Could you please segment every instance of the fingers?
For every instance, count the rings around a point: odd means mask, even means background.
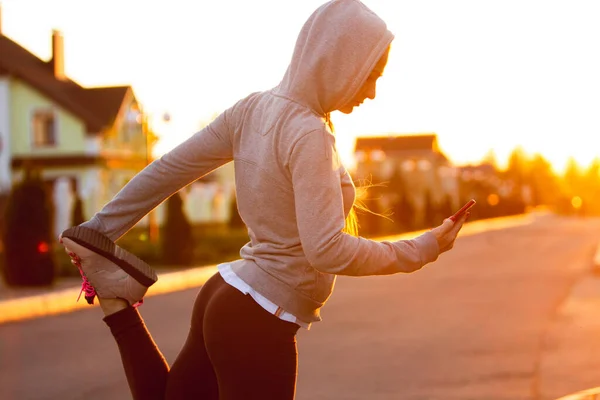
[[[470,212],[467,212],[456,221],[453,227],[457,234],[460,230],[461,230],[465,222],[469,219],[470,215]]]
[[[465,221],[464,217],[462,218],[456,222],[453,228],[453,232],[454,232],[458,233],[462,228],[463,227],[466,220]]]
[[[457,221],[456,225],[453,227],[452,231],[448,233],[448,236],[452,238],[452,242],[454,242],[456,239],[464,224],[464,222],[462,221]]]
[[[463,217],[463,219],[462,217],[463,223],[467,221],[467,219],[468,221],[471,215],[471,212],[466,212]]]
[[[439,227],[439,228],[443,235],[451,231],[455,225],[457,223],[452,220],[453,219],[447,218],[443,221],[443,222]]]
[[[441,248],[439,252],[445,252],[451,250],[454,246],[455,241],[458,235],[464,224],[468,219],[471,213],[466,213],[458,219],[455,222],[449,219],[445,220],[443,224],[440,227],[442,231],[445,238],[446,245]],[[447,230],[443,228],[450,228]],[[450,224],[447,223],[449,220]]]
[[[465,213],[455,221],[449,218],[445,219],[442,224],[432,229],[432,231],[436,237],[437,241],[440,246],[440,253],[446,252],[454,247],[454,244],[457,237],[464,224],[468,219],[470,215],[470,211]]]

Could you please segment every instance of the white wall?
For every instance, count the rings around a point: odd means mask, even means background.
[[[56,238],[65,230],[71,227],[71,220],[74,203],[74,197],[72,191],[70,178],[61,177],[55,181],[53,189],[53,201],[55,213],[54,218],[54,237]]]
[[[86,169],[80,177],[78,184],[78,194],[82,200],[83,204],[85,218],[88,219],[101,209],[104,204],[105,193],[106,189],[104,186],[102,178],[102,168],[95,166]]]
[[[10,191],[11,185],[11,167],[12,159],[11,155],[10,138],[10,84],[9,79],[0,77],[0,192],[6,192]]]
[[[190,223],[194,224],[211,223],[226,223],[230,220],[231,203],[235,194],[233,183],[222,183],[216,182],[204,183],[196,182],[188,187],[182,193],[184,211]]]
[[[101,139],[101,135],[96,135],[92,136],[86,137],[85,142],[85,148],[84,150],[86,155],[98,155],[101,153],[102,143]]]

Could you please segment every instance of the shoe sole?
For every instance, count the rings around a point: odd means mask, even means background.
[[[80,226],[76,226],[68,229],[63,232],[61,237],[70,239],[82,246],[106,258],[117,265],[138,282],[145,287],[149,287],[155,283],[158,278],[156,272],[145,262],[134,255],[115,244],[111,239],[99,232],[92,229]]]

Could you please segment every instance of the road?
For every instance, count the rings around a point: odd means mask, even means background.
[[[460,237],[454,250],[445,254],[435,263],[414,274],[363,278],[340,277],[334,294],[322,313],[324,321],[299,334],[299,373],[297,399],[448,400],[546,400],[565,394],[546,392],[542,363],[548,331],[556,322],[557,311],[566,300],[572,287],[588,273],[593,254],[600,239],[600,220],[548,216],[538,218],[531,224]],[[97,308],[67,314],[0,326],[0,399],[128,399],[129,395],[117,350]],[[148,298],[141,310],[148,326],[169,361],[173,361],[186,335],[191,308],[197,289]],[[569,351],[553,354],[552,365],[560,365],[562,356],[568,363]]]

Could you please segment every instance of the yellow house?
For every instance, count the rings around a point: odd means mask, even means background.
[[[391,209],[396,201],[403,198],[411,204],[413,212],[413,223],[420,226],[425,222],[427,203],[431,202],[435,208],[439,208],[450,201],[450,208],[455,209],[460,205],[459,188],[456,169],[440,149],[436,133],[406,135],[393,133],[384,136],[366,136],[357,138],[354,155],[357,163],[355,175],[358,181],[365,180],[375,184],[384,184],[387,188],[387,195],[375,200],[382,210]]]
[[[119,191],[126,182],[148,164],[155,138],[148,130],[140,106],[130,86],[85,88],[67,77],[64,72],[63,36],[60,32],[54,31],[51,38],[52,58],[48,61],[41,60],[14,41],[2,34],[0,25],[0,192],[5,197],[14,183],[22,179],[24,170],[31,167],[40,171],[52,194],[55,216],[55,231],[59,232],[71,224],[71,210],[77,196],[82,201],[84,218],[89,218]]]

